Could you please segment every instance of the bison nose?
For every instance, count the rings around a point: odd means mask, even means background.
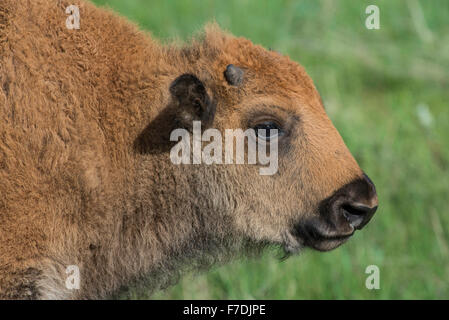
[[[370,221],[377,209],[378,205],[378,200],[376,190],[374,185],[367,175],[363,174],[363,176],[344,186],[335,192],[328,201],[327,208],[327,214],[335,227],[342,232],[348,231],[348,228],[353,227],[350,229],[361,229]]]
[[[342,215],[350,224],[354,229],[361,229],[369,222],[376,211],[378,206],[378,200],[376,190],[374,185],[370,178],[364,173],[362,178],[351,183],[344,188],[342,195],[344,199],[341,203],[338,214]]]

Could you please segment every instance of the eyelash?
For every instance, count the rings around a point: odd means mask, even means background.
[[[256,136],[268,141],[276,137],[281,136],[282,136],[284,132],[282,128],[277,122],[269,120],[261,122],[260,122],[253,126],[252,128],[255,130]],[[267,136],[267,131],[270,130],[270,134],[271,134],[271,130],[277,130],[277,134],[272,136],[272,135]],[[261,131],[265,131],[265,135],[261,135]]]

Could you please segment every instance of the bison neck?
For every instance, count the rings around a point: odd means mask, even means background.
[[[132,162],[136,165],[129,168],[125,183],[119,188],[125,191],[122,197],[117,197],[116,204],[116,233],[109,243],[120,244],[117,248],[110,248],[101,254],[107,254],[107,266],[112,269],[104,271],[120,274],[120,278],[114,278],[114,290],[129,283],[135,283],[145,290],[156,290],[169,284],[176,280],[182,272],[207,269],[211,265],[224,263],[243,250],[248,244],[238,236],[229,233],[231,222],[223,212],[224,200],[200,195],[209,193],[205,190],[211,187],[203,182],[199,183],[198,176],[202,172],[194,172],[171,164],[166,154],[157,155],[138,155]]]

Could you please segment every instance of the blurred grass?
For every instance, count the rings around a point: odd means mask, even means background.
[[[329,115],[361,166],[375,182],[379,193],[380,207],[372,222],[343,246],[329,253],[305,252],[282,263],[269,253],[259,260],[238,261],[199,276],[186,275],[179,284],[151,297],[163,299],[449,299],[449,111],[449,1],[375,1],[380,9],[380,30],[365,29],[365,8],[374,1],[293,1],[243,0],[221,1],[190,1],[94,0],[97,4],[110,6],[162,39],[176,37],[188,39],[208,21],[215,20],[225,29],[288,55],[303,65],[314,80],[322,95]],[[368,290],[365,286],[365,268],[372,263],[380,267],[380,290]],[[130,298],[145,299],[149,296],[131,291]]]

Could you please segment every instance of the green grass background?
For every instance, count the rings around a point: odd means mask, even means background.
[[[207,22],[214,20],[233,33],[286,54],[302,64],[314,80],[322,95],[328,113],[361,166],[375,182],[378,190],[380,207],[372,222],[343,246],[331,252],[323,253],[308,251],[282,262],[270,251],[260,259],[238,261],[201,275],[187,275],[175,286],[150,297],[143,292],[131,291],[130,298],[190,299],[449,299],[449,14],[449,1],[315,1],[270,1],[266,0],[194,1],[94,0],[98,5],[109,6],[151,32],[155,37],[166,39],[175,37],[188,39]],[[380,30],[365,29],[365,7],[376,3],[380,9]],[[365,286],[365,267],[373,264],[380,268],[380,290],[368,290]]]

